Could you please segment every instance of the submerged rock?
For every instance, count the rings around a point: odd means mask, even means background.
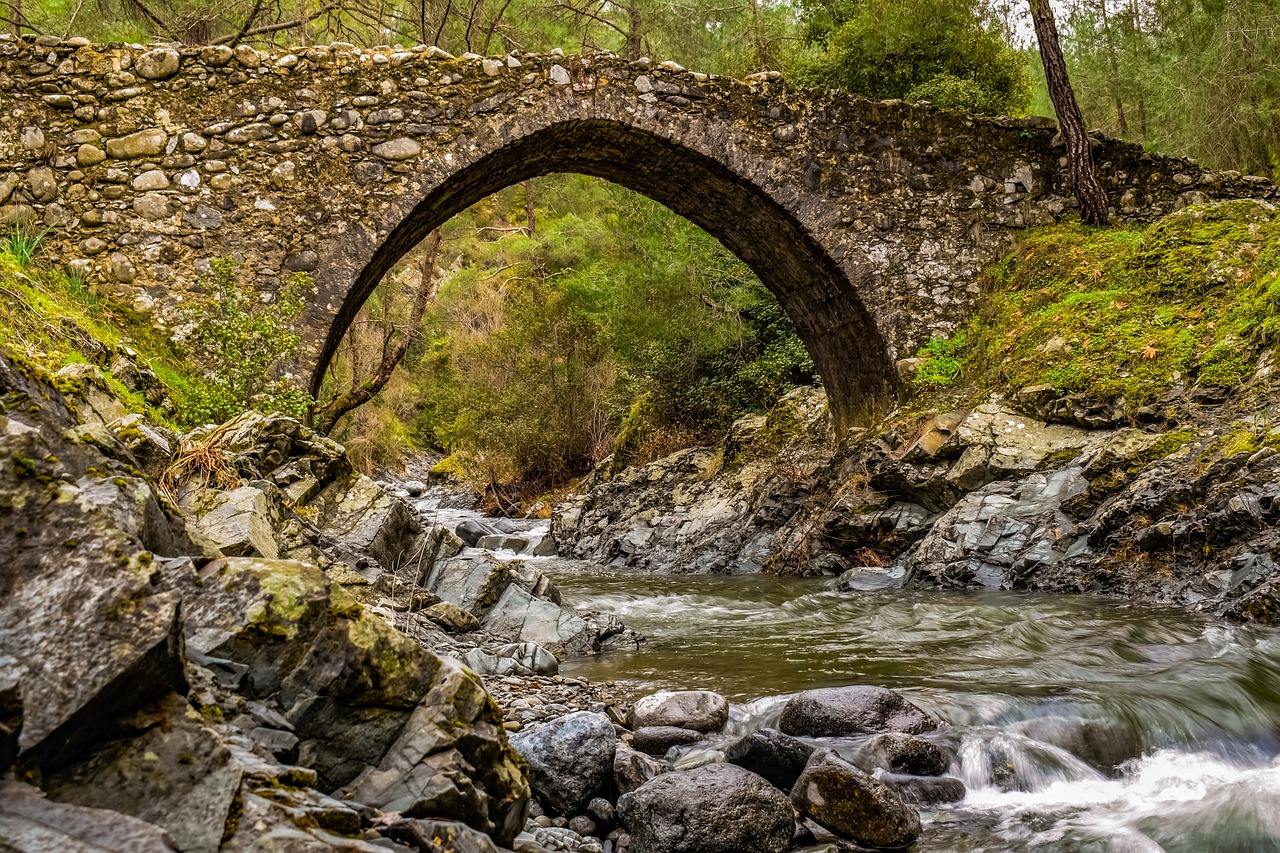
[[[787,796],[753,773],[731,764],[713,764],[692,770],[665,774],[620,797],[618,801],[618,815],[630,831],[634,853],[782,853],[789,849],[794,827],[793,810]]]
[[[915,734],[935,729],[938,723],[898,693],[882,687],[859,685],[806,691],[791,698],[783,709],[779,729],[786,734],[815,737],[827,737],[891,731]]]

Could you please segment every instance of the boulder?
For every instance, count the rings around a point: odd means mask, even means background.
[[[518,733],[511,738],[511,745],[528,763],[530,783],[543,802],[565,815],[574,815],[582,812],[588,802],[600,792],[613,766],[617,741],[612,723],[602,714],[580,711],[553,720],[533,730]]]
[[[766,728],[745,736],[732,744],[725,752],[725,760],[759,775],[781,790],[790,792],[814,752],[815,747],[772,729]]]
[[[703,739],[702,733],[689,729],[671,726],[648,726],[635,729],[633,736],[633,748],[652,756],[664,756],[671,747],[695,743]]]
[[[228,557],[181,578],[188,645],[195,651],[246,666],[246,689],[252,698],[274,698],[299,738],[299,761],[316,770],[325,789],[349,785],[359,801],[388,810],[459,820],[509,842],[523,823],[529,792],[502,729],[502,717],[476,676],[455,663],[443,661],[360,606],[318,568],[305,563]]]
[[[47,799],[39,789],[16,781],[0,779],[0,836],[5,850],[17,853],[152,853],[173,853],[179,849],[161,828],[137,819],[109,811],[53,802]]]
[[[635,703],[630,714],[629,721],[632,728],[663,726],[680,727],[706,733],[720,731],[728,721],[729,702],[722,696],[706,689],[686,691],[662,691],[642,698]]]
[[[496,651],[499,658],[514,661],[518,668],[534,675],[554,675],[558,672],[559,662],[555,655],[534,643],[523,642],[501,646]]]
[[[945,776],[932,776],[928,777],[878,772],[874,776],[894,791],[909,805],[925,808],[963,800],[967,794],[966,786],[959,778]]]
[[[529,802],[529,785],[503,731],[501,713],[474,674],[450,661],[444,661],[430,690],[421,699],[399,735],[375,769],[370,767],[345,788],[356,801],[408,817],[456,819],[493,837],[499,844],[509,845],[525,823]]]
[[[188,529],[193,537],[225,556],[259,556],[274,560],[281,556],[275,536],[275,525],[278,520],[278,512],[269,495],[258,487],[247,485],[225,491],[203,493],[187,512]]]
[[[420,612],[423,617],[451,633],[466,633],[478,630],[480,626],[480,622],[473,614],[447,601],[441,601]]]
[[[897,773],[918,776],[941,776],[950,768],[951,757],[939,746],[916,736],[894,732],[873,736],[861,747],[855,762],[863,770],[871,772],[878,768]]]
[[[74,363],[61,368],[54,377],[54,384],[65,396],[69,404],[82,423],[107,424],[128,414],[128,410],[111,388],[104,374],[95,366],[83,363]]]
[[[664,766],[654,759],[623,743],[617,743],[612,766],[612,776],[614,785],[621,795],[635,790],[645,783],[665,772]]]
[[[172,691],[186,691],[177,594],[157,581],[157,559],[148,544],[178,546],[181,528],[171,529],[148,486],[130,474],[131,459],[104,431],[101,442],[79,437],[81,428],[60,393],[31,369],[19,370],[0,351],[0,394],[6,409],[0,417],[0,502],[5,518],[0,533],[0,659],[12,659],[6,671],[26,670],[21,679],[23,719],[18,741],[20,765],[49,771],[66,765],[103,737],[117,718]]]
[[[487,536],[503,536],[504,532],[493,524],[479,519],[470,518],[460,522],[455,528],[455,534],[470,547],[477,547],[481,539]]]
[[[176,695],[168,700],[157,725],[139,736],[112,741],[76,767],[47,778],[44,785],[52,800],[129,815],[164,828],[182,851],[216,853],[240,789],[242,771],[216,733],[194,721],[200,716]]]
[[[753,773],[731,764],[713,764],[691,770],[661,775],[618,799],[617,814],[630,831],[632,853],[783,853],[789,849],[794,827],[794,813],[787,796]]]
[[[399,571],[424,555],[424,531],[416,514],[407,503],[380,488],[370,479],[361,475],[355,475],[331,483],[306,505],[317,513],[316,525],[325,536],[336,541],[353,553],[371,556],[387,571]],[[417,577],[418,569],[413,569],[413,575]]]
[[[791,801],[799,812],[838,836],[868,847],[886,849],[902,849],[908,847],[919,837],[921,826],[918,814],[886,785],[830,752],[820,752],[815,754],[792,789]]]
[[[880,687],[859,685],[806,691],[792,697],[783,709],[779,725],[784,734],[814,737],[827,737],[893,731],[915,734],[935,729],[938,723],[895,691]]]
[[[509,551],[517,554],[521,553],[528,547],[529,543],[527,539],[521,537],[504,534],[482,536],[475,545],[479,548],[496,551]]]

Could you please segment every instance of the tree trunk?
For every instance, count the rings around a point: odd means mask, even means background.
[[[536,232],[536,216],[532,183],[529,179],[522,183],[524,194],[526,221],[526,228],[527,236],[531,238],[535,236]]]
[[[1100,0],[1099,6],[1104,29],[1105,45],[1108,56],[1109,68],[1109,83],[1116,108],[1118,132],[1121,137],[1128,137],[1128,124],[1120,89],[1121,89],[1119,70],[1114,39],[1109,18],[1106,7],[1106,0]]]
[[[322,406],[317,407],[313,414],[313,423],[316,431],[327,436],[341,417],[372,399],[386,386],[411,345],[417,338],[426,306],[433,300],[436,292],[435,267],[441,241],[441,231],[437,229],[426,239],[426,247],[420,268],[422,277],[404,333],[393,347],[389,338],[385,341],[381,361],[373,376],[366,381],[358,384],[353,365],[352,389]]]
[[[625,51],[627,60],[633,62],[642,58],[642,16],[638,0],[630,0],[628,7],[628,28],[625,36],[626,40]]]
[[[1090,144],[1081,111],[1072,90],[1049,0],[1029,0],[1034,25],[1049,92],[1066,145],[1070,173],[1083,221],[1091,225],[1104,225],[1108,223],[1107,199],[1096,177]]]

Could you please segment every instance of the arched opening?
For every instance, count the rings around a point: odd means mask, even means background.
[[[708,156],[636,128],[614,121],[578,120],[559,123],[515,140],[454,174],[430,192],[390,234],[355,279],[332,323],[310,384],[313,395],[318,393],[329,363],[358,310],[396,262],[444,222],[489,195],[518,182],[556,172],[579,173],[608,180],[652,198],[709,232],[756,273],[794,324],[821,375],[837,429],[868,422],[888,409],[896,391],[894,371],[882,334],[843,269],[791,214],[754,184]]]

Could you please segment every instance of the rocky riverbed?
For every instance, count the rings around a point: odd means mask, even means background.
[[[582,590],[600,570],[666,576],[776,573],[828,577],[824,610],[866,601],[883,615],[896,588],[1110,592],[1238,619],[1273,619],[1280,445],[1270,420],[1269,361],[1242,393],[1221,399],[1190,391],[1180,404],[1199,406],[1195,429],[1164,417],[1120,424],[1114,411],[1042,405],[1034,392],[943,413],[905,410],[880,429],[833,442],[820,392],[797,390],[768,415],[741,420],[722,443],[608,475],[608,465],[548,522],[479,517],[461,496],[435,484],[375,481],[354,471],[342,448],[287,417],[250,414],[179,436],[122,407],[96,369],[77,365],[54,377],[0,354],[0,547],[10,556],[0,573],[0,832],[13,850],[213,851],[412,850],[650,853],[921,848],[954,849],[977,822],[989,828],[1009,821],[968,806],[1059,781],[1144,778],[1167,748],[1206,748],[1229,781],[1194,781],[1215,796],[1252,773],[1269,786],[1265,760],[1277,750],[1257,726],[1197,731],[1175,744],[1152,736],[1113,738],[1115,724],[995,697],[996,706],[893,690],[917,664],[900,656],[886,670],[809,675],[787,642],[818,650],[857,646],[852,637],[805,641],[816,612],[786,630],[776,653],[791,666],[773,685],[751,682],[749,673],[770,671],[745,652],[699,674],[696,641],[666,660],[664,677],[636,676],[653,659],[642,631],[669,645],[679,605],[651,583],[644,613]],[[741,611],[754,633],[724,643],[769,649],[768,621],[802,606],[785,595],[757,615]],[[1121,640],[1117,660],[1199,659],[1200,640],[1136,648]],[[1254,845],[1280,838],[1266,826],[1227,834]],[[1243,718],[1276,717],[1255,697],[1240,700]],[[1255,673],[1274,639],[1266,635],[1243,669]],[[994,832],[1011,849],[1043,849],[1019,835]]]

